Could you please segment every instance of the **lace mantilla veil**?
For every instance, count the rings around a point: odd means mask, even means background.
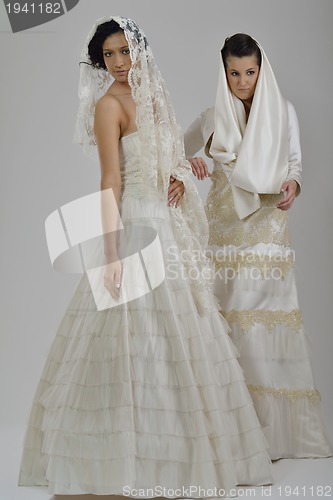
[[[211,156],[222,166],[231,186],[235,208],[239,218],[243,219],[253,213],[260,208],[261,204],[259,193],[279,193],[282,185],[288,174],[289,154],[288,125],[288,116],[287,103],[282,95],[268,59],[261,45],[255,40],[261,54],[261,66],[248,121],[246,123],[245,110],[242,101],[231,92],[227,79],[222,58],[220,54],[219,78],[216,95],[214,119],[214,133],[210,151]]]
[[[89,33],[81,55],[80,64],[80,76],[78,93],[80,101],[74,136],[74,141],[82,145],[85,153],[94,158],[98,159],[96,142],[94,134],[94,115],[96,102],[107,91],[113,80],[108,71],[92,66],[88,51],[88,45],[100,24],[113,20],[123,29],[129,47],[132,64],[128,78],[136,108],[136,118],[138,133],[141,145],[141,170],[148,186],[154,186],[161,195],[161,199],[167,201],[167,192],[171,174],[185,184],[185,194],[179,208],[170,207],[170,216],[176,240],[182,255],[198,310],[202,314],[212,310],[216,303],[212,291],[213,268],[204,251],[208,243],[208,225],[202,201],[192,179],[191,167],[185,157],[182,133],[177,121],[167,88],[154,59],[153,53],[143,32],[133,20],[122,17],[107,16],[100,19],[96,22]]]

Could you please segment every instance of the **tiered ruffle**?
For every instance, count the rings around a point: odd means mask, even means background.
[[[196,486],[207,490],[215,487],[229,491],[238,484],[269,484],[271,480],[267,443],[259,424],[241,369],[236,359],[237,352],[227,334],[227,325],[217,310],[209,316],[199,315],[186,279],[180,276],[171,279],[167,271],[168,264],[174,262],[168,249],[174,244],[167,209],[149,201],[129,199],[124,202],[122,217],[124,223],[152,227],[158,232],[164,256],[167,277],[160,286],[140,298],[113,308],[97,311],[87,277],[83,276],[65,314],[50,350],[32,408],[24,448],[19,485],[48,485],[52,494],[123,494],[125,487],[146,490],[159,486],[174,490]]]
[[[211,230],[209,254],[214,260],[216,273],[215,292],[220,304],[222,313],[231,327],[230,335],[240,355],[239,359],[261,424],[267,438],[271,459],[286,458],[323,457],[331,456],[331,450],[320,414],[320,396],[315,387],[307,342],[304,332],[297,294],[294,265],[294,254],[289,246],[288,223],[288,213],[275,207],[280,195],[261,195],[261,208],[244,220],[239,220],[234,209],[231,190],[223,170],[216,167],[212,176],[213,185],[209,194],[206,208]]]

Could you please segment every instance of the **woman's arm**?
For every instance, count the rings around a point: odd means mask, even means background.
[[[292,205],[296,196],[300,194],[302,179],[302,169],[301,156],[300,137],[298,121],[294,106],[287,100],[288,112],[289,136],[289,168],[287,177],[280,190],[286,193],[285,197],[277,205],[277,207],[283,210],[288,210]]]
[[[296,181],[298,185],[298,190],[297,195],[299,194],[302,182],[302,165],[301,160],[302,160],[300,140],[300,134],[298,121],[295,109],[293,105],[289,102],[287,102],[288,108],[289,137],[289,167],[288,174],[286,180],[287,181],[292,179]]]
[[[184,145],[186,158],[189,159],[195,156],[196,153],[201,150],[204,146],[204,140],[202,130],[203,122],[205,115],[206,111],[204,111],[193,121],[187,129],[184,134]]]
[[[104,281],[105,286],[111,294],[114,299],[119,298],[119,290],[121,282],[121,266],[117,252],[117,245],[116,232],[119,227],[120,220],[118,208],[121,196],[121,180],[119,150],[120,128],[122,110],[120,104],[113,96],[105,95],[96,103],[94,129],[98,150],[100,163],[101,175],[100,188],[101,186],[101,219],[103,231],[105,261],[106,261]]]
[[[205,146],[205,140],[203,131],[207,110],[205,110],[194,120],[185,132],[184,137],[184,143],[186,158],[190,161],[193,173],[198,179],[202,180],[206,177],[211,175],[208,170],[208,166],[203,158],[194,156],[196,153]]]

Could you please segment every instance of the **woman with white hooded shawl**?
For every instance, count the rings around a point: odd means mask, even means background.
[[[207,198],[206,211],[209,224],[209,255],[215,264],[215,294],[220,304],[221,312],[231,327],[230,335],[240,354],[240,362],[262,426],[269,444],[271,459],[331,456],[331,450],[326,438],[319,407],[320,394],[315,386],[299,306],[295,281],[294,254],[290,246],[288,227],[288,210],[301,189],[301,154],[298,123],[294,107],[282,95],[267,57],[260,44],[247,34],[239,33],[227,38],[221,52],[219,77],[215,106],[203,112],[188,128],[184,137],[186,155],[191,163],[193,172],[200,180],[210,175],[206,162],[195,155],[203,146],[207,155],[213,159],[214,169],[211,175],[212,184]]]

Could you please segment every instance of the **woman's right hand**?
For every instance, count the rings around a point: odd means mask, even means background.
[[[122,273],[122,268],[121,261],[117,259],[112,262],[108,263],[104,265],[104,285],[111,295],[114,300],[117,301],[119,300],[121,283]]]
[[[208,171],[208,167],[206,163],[203,158],[199,157],[195,157],[190,159],[189,160],[189,161],[191,165],[193,174],[200,180],[202,180],[207,177],[211,177],[211,173]]]

